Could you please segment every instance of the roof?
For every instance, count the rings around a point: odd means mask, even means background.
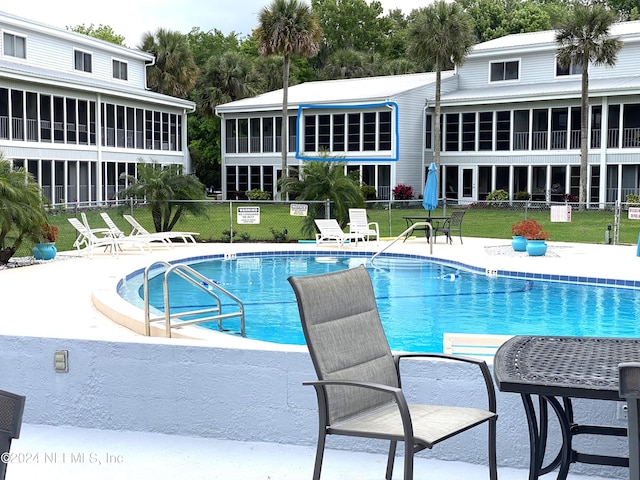
[[[86,45],[93,48],[111,52],[124,57],[137,58],[149,62],[154,61],[154,56],[141,50],[119,45],[93,37],[28,19],[5,12],[0,11],[0,22],[9,24],[15,27],[20,27],[25,29],[39,32]]]
[[[288,87],[288,104],[293,107],[306,103],[319,104],[364,103],[372,101],[386,101],[397,95],[419,88],[434,84],[436,76],[435,72],[425,73],[335,80],[308,82]],[[283,90],[279,89],[256,96],[220,105],[215,109],[218,113],[270,110],[282,106]],[[446,71],[442,73],[442,81],[455,75],[454,71]]]
[[[515,51],[525,50],[531,51],[537,48],[550,49],[556,49],[557,45],[555,40],[556,30],[541,31],[507,35],[475,45],[470,56],[478,56],[498,53],[503,55]],[[625,42],[640,40],[640,21],[633,21],[617,23],[613,25],[610,32],[613,37],[622,37]]]
[[[99,93],[139,100],[146,100],[170,106],[192,110],[196,107],[194,102],[142,89],[72,74],[8,61],[3,60],[0,56],[0,77],[10,78],[37,83],[57,86],[95,93]]]

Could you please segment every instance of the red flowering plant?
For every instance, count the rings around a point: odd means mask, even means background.
[[[47,224],[42,224],[40,230],[40,239],[44,242],[55,242],[58,237],[58,233],[59,229],[56,226]]]
[[[400,184],[393,189],[394,198],[397,200],[408,200],[413,199],[414,196],[412,187],[408,185]]]
[[[548,233],[543,230],[541,225],[535,220],[531,219],[532,220],[523,220],[517,223],[512,226],[512,236],[522,236],[529,240],[548,240]]]

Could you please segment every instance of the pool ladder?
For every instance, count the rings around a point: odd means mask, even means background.
[[[416,222],[408,227],[407,229],[400,234],[390,243],[385,246],[380,250],[373,255],[370,261],[372,267],[375,259],[382,253],[398,241],[400,238],[405,237],[405,240],[412,231],[417,227],[427,227],[429,231],[429,238],[430,254],[433,255],[433,242],[434,240],[432,223],[428,222]]]
[[[210,279],[185,264],[171,264],[158,260],[144,269],[143,285],[145,332],[146,336],[151,336],[151,323],[164,321],[166,337],[171,338],[172,329],[212,321],[217,321],[219,331],[229,331],[222,327],[224,319],[239,317],[240,321],[240,332],[235,332],[245,338],[245,326],[244,307],[242,301],[237,297]],[[172,314],[170,304],[169,277],[173,274],[181,277],[194,287],[210,295],[214,301],[215,306],[207,308]],[[166,267],[163,283],[164,316],[152,317],[150,312],[148,279],[150,270],[160,267]],[[233,301],[238,306],[238,311],[222,313],[222,304],[221,297],[225,297]],[[204,315],[199,319],[174,322],[172,320],[196,315]]]

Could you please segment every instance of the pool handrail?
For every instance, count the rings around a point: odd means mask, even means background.
[[[219,331],[225,331],[222,324],[222,319],[240,317],[240,336],[246,337],[244,306],[239,298],[216,283],[185,264],[172,264],[162,261],[157,261],[145,268],[143,278],[143,292],[145,324],[145,336],[151,336],[151,323],[164,320],[166,337],[171,338],[171,329],[212,321],[217,321]],[[211,296],[215,302],[215,306],[203,309],[184,312],[176,314],[171,314],[169,287],[168,279],[172,273],[176,274],[192,285]],[[164,316],[151,319],[150,311],[148,278],[150,270],[160,266],[167,267],[164,273],[163,288]],[[235,302],[238,307],[238,311],[223,314],[219,293],[223,294]],[[193,320],[183,321],[171,324],[171,320],[195,315],[215,313],[214,314]]]
[[[386,250],[404,236],[406,240],[406,238],[410,232],[414,230],[417,227],[428,227],[429,231],[428,239],[430,247],[430,254],[433,255],[433,225],[429,222],[416,222],[410,226],[392,241],[386,245],[372,256],[370,262],[372,266],[377,256]]]

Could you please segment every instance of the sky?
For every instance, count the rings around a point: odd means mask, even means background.
[[[115,33],[124,36],[126,45],[130,47],[138,46],[144,32],[154,32],[160,27],[187,33],[194,27],[199,27],[201,31],[218,30],[227,35],[234,32],[246,37],[257,24],[257,17],[260,10],[271,2],[268,0],[111,0],[99,2],[88,2],[84,0],[61,0],[54,2],[50,0],[18,0],[0,5],[0,11],[61,28],[72,27],[79,25],[93,26],[106,25],[112,27]],[[413,9],[427,6],[432,0],[381,0],[385,13],[392,9],[398,8],[408,15]]]

